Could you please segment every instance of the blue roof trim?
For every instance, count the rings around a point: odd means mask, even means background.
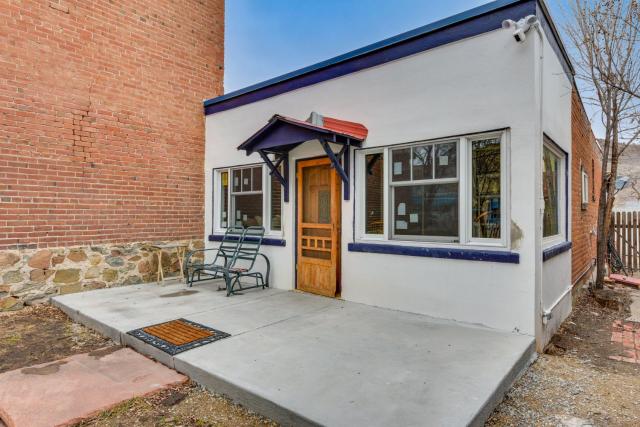
[[[572,241],[568,241],[553,246],[548,248],[543,251],[543,262],[544,262],[556,256],[568,251],[572,248]]]
[[[352,252],[360,252],[382,254],[402,255],[409,256],[428,257],[487,262],[510,263],[519,264],[519,253],[511,252],[489,250],[461,249],[407,246],[384,244],[356,243],[348,243],[348,250]]]
[[[207,115],[227,110],[331,79],[388,62],[439,46],[500,28],[503,19],[517,19],[537,12],[537,0],[499,0],[486,4],[384,40],[327,60],[221,96],[204,101],[205,114]]]

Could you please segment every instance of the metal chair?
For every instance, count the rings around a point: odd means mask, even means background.
[[[234,258],[242,243],[245,235],[246,230],[242,227],[228,227],[218,248],[201,249],[190,251],[186,254],[184,264],[184,269],[187,281],[187,285],[190,287],[196,282],[214,279],[223,277],[223,272]],[[206,252],[216,251],[215,257],[211,263],[206,263]],[[197,253],[203,253],[203,258],[202,262],[195,262],[193,259]],[[197,273],[197,281],[195,278]],[[203,274],[206,277],[202,278]]]
[[[269,286],[270,264],[269,259],[260,250],[265,231],[264,227],[251,226],[246,229],[244,236],[235,255],[228,265],[223,269],[222,273],[225,279],[227,296],[240,293],[238,291],[261,287],[263,289]],[[256,260],[258,256],[264,257],[266,265],[266,274],[264,275],[259,271],[254,269]],[[249,277],[255,279],[255,285],[249,286],[243,286],[240,280],[245,277]]]

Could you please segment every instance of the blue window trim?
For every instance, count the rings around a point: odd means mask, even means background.
[[[511,252],[489,250],[463,249],[406,246],[391,244],[353,243],[348,243],[348,250],[351,252],[358,252],[384,254],[402,255],[407,256],[427,257],[477,261],[504,263],[519,264],[519,253]]]
[[[282,239],[272,238],[263,238],[262,245],[269,246],[273,246],[286,247],[286,240]],[[208,236],[208,241],[222,241],[224,236],[221,234],[212,234]],[[256,240],[257,239],[251,237],[247,237],[247,241]]]
[[[543,251],[543,262],[544,262],[556,256],[568,251],[572,248],[572,241],[567,241],[550,247],[544,250]]]
[[[502,28],[501,24],[504,19],[519,19],[528,15],[537,15],[542,17],[543,27],[549,39],[553,39],[554,50],[567,73],[573,76],[573,69],[547,9],[536,0],[496,0],[442,20],[418,28],[347,53],[224,95],[204,101],[204,111],[206,115],[228,110],[275,96],[297,89],[386,63],[440,46]]]

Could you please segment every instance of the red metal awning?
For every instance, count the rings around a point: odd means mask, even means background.
[[[312,112],[309,118],[305,121],[277,114],[272,117],[265,126],[260,129],[237,148],[246,151],[247,155],[257,152],[262,158],[270,169],[270,173],[280,181],[284,188],[284,199],[288,202],[288,183],[286,177],[288,173],[288,155],[290,151],[304,142],[318,140],[330,159],[333,166],[339,174],[344,183],[344,199],[349,200],[349,146],[359,147],[366,138],[368,133],[367,129],[363,124],[329,117],[324,117],[318,113]],[[334,153],[329,145],[330,143],[343,145],[339,153]],[[277,170],[280,164],[284,165],[285,171],[284,176]],[[268,155],[275,155],[275,160],[270,159]]]

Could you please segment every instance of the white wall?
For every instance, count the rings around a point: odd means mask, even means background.
[[[571,240],[571,159],[570,161],[572,140],[571,127],[571,107],[572,85],[562,66],[547,39],[545,37],[543,65],[543,106],[543,130],[564,151],[568,153],[567,162],[564,167],[568,169],[567,177],[569,194],[564,194],[569,203],[567,209],[566,240]],[[567,251],[543,263],[541,283],[542,312],[552,312],[552,320],[543,327],[543,335],[542,342],[547,343],[562,321],[571,312],[571,296],[569,290],[571,286],[571,252]],[[553,244],[543,242],[543,249]],[[539,200],[539,210],[545,205]]]
[[[451,44],[386,64],[206,117],[206,196],[205,233],[211,233],[211,168],[237,165],[261,161],[257,155],[247,156],[235,148],[263,125],[275,113],[306,119],[312,110],[324,115],[364,123],[370,131],[364,147],[371,147],[510,127],[510,217],[524,235],[509,248],[520,254],[520,264],[510,264],[347,252],[347,245],[353,237],[353,199],[342,206],[342,297],[349,300],[530,334],[534,333],[535,224],[536,220],[535,198],[536,172],[531,166],[537,143],[535,121],[534,52],[532,43],[516,44],[508,32],[498,30]],[[273,264],[273,286],[285,289],[294,288],[294,187],[291,183],[291,202],[283,206],[284,237],[288,246],[264,248]],[[322,154],[318,143],[307,143],[291,152],[291,180],[293,184],[296,159]]]

